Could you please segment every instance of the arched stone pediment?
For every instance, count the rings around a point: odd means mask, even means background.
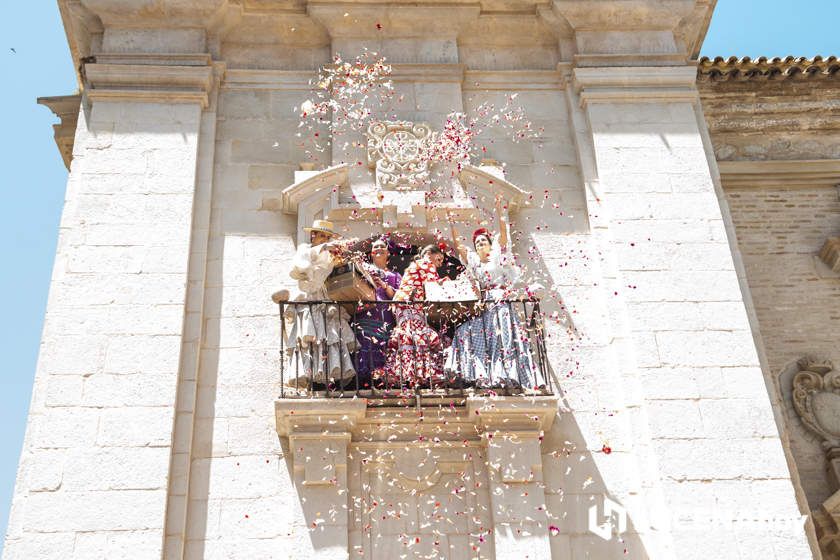
[[[477,223],[487,211],[492,211],[496,195],[500,194],[509,214],[529,205],[531,194],[504,178],[501,166],[492,162],[486,165],[465,164],[455,176],[447,179],[452,182],[444,189],[424,189],[393,191],[379,191],[374,195],[354,197],[349,164],[336,165],[317,172],[298,172],[299,180],[282,190],[281,206],[283,213],[297,215],[297,231],[299,240],[303,235],[303,228],[318,218],[328,219],[340,226],[350,221],[379,225],[383,231],[428,231],[430,224],[446,221],[448,212],[458,221],[464,223]]]

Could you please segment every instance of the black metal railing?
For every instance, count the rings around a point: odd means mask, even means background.
[[[281,328],[281,398],[303,398],[326,397],[342,398],[365,397],[369,402],[419,404],[421,398],[428,402],[433,399],[482,395],[553,394],[546,351],[544,318],[538,299],[505,299],[476,302],[383,301],[369,302],[325,300],[280,302]],[[376,350],[363,353],[361,340],[371,334],[364,332],[362,317],[366,314],[401,314],[409,311],[437,333],[439,346],[432,348],[415,347],[407,349],[388,342],[388,331],[384,330],[371,345],[383,351],[377,360]],[[393,364],[411,365],[415,358],[441,365],[436,373],[418,374]],[[345,350],[342,340],[359,347],[354,351]],[[357,373],[347,377],[348,370]]]

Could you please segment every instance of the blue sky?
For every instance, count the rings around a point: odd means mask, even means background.
[[[52,138],[51,126],[56,120],[48,109],[34,103],[37,97],[74,93],[76,81],[56,3],[49,0],[9,3],[0,22],[0,61],[7,85],[0,89],[0,106],[5,107],[0,154],[2,174],[0,181],[3,202],[0,206],[0,253],[7,264],[0,278],[0,292],[5,296],[0,319],[0,354],[6,365],[0,375],[0,527],[5,528],[29,404],[67,174]],[[702,54],[709,56],[806,56],[840,54],[840,42],[832,25],[837,0],[720,0]]]

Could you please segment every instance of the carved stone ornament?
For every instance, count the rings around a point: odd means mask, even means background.
[[[840,237],[834,237],[832,238],[828,238],[822,247],[819,254],[820,259],[830,268],[835,272],[840,273]]]
[[[425,124],[418,124],[408,121],[384,121],[371,123],[367,132],[368,137],[367,156],[370,167],[375,168],[377,186],[381,189],[407,190],[427,180],[429,176],[429,161],[423,156],[432,135],[430,127]]]
[[[793,377],[793,404],[803,423],[812,431],[823,439],[823,446],[827,451],[840,446],[840,371],[834,369],[833,364],[829,361],[820,362],[809,358],[804,358],[798,361],[800,371]]]

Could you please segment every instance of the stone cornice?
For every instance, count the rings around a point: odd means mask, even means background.
[[[317,76],[317,71],[313,70],[301,71],[242,69],[227,69],[221,86],[226,89],[296,90],[313,90],[313,78]],[[397,82],[448,82],[459,83],[464,80],[464,66],[460,64],[445,64],[401,63],[392,65],[391,79]]]
[[[455,409],[431,407],[418,424],[417,410],[401,406],[369,408],[366,399],[314,398],[278,399],[275,404],[277,430],[280,437],[333,438],[344,439],[351,435],[353,441],[381,442],[376,434],[390,427],[397,427],[397,432],[406,432],[405,427],[416,426],[417,430],[440,434],[432,425],[438,422],[445,422],[458,432],[453,436],[460,441],[464,434],[474,439],[478,434],[500,432],[523,438],[537,438],[541,431],[549,431],[558,413],[558,396],[535,396],[489,397],[474,396],[467,397],[464,407]]]
[[[171,57],[164,55],[134,55],[106,54],[95,57],[94,61],[84,64],[83,73],[86,97],[93,102],[104,100],[175,103],[198,103],[205,109],[209,103],[209,94],[214,84],[214,71],[208,56],[176,54]]]
[[[331,38],[364,38],[368,39],[385,38],[419,38],[439,39],[454,38],[466,24],[476,21],[482,11],[479,3],[467,3],[453,2],[445,4],[425,4],[421,3],[407,4],[386,2],[361,4],[350,2],[319,2],[309,1],[307,5],[307,13],[326,28]],[[347,17],[348,10],[352,10],[353,17]],[[360,25],[357,21],[365,21],[368,25]]]
[[[508,398],[472,397],[467,399],[467,406],[468,416],[474,419],[480,431],[485,432],[500,431],[518,434],[523,437],[542,431],[548,431],[551,427],[557,414],[559,397],[553,396],[524,397]]]
[[[276,422],[278,434],[282,437],[304,434],[308,435],[341,434],[351,431],[360,420],[364,419],[367,406],[364,399],[282,399],[275,402]]]
[[[552,0],[553,8],[563,16],[576,31],[583,31],[607,29],[616,30],[653,29],[672,30],[686,17],[691,14],[695,4],[694,0],[602,0],[595,2],[588,0]]]
[[[396,63],[391,65],[391,78],[396,81],[403,82],[423,81],[424,82],[461,82],[464,78],[464,74],[465,68],[463,64],[451,63],[436,64],[430,63]]]
[[[266,70],[246,69],[228,69],[225,73],[224,79],[221,85],[222,89],[247,89],[270,90],[298,90],[309,91],[314,89],[312,81],[317,74],[313,70],[302,71]]]
[[[69,171],[72,158],[72,154],[81,101],[81,94],[75,94],[66,96],[42,97],[37,99],[38,103],[48,107],[54,114],[60,118],[60,123],[53,125],[54,133],[54,138],[65,165]]]
[[[778,57],[771,59],[764,57],[753,60],[749,57],[738,58],[730,57],[726,59],[719,57],[712,59],[704,57],[699,61],[697,76],[699,81],[759,81],[782,80],[835,80],[840,81],[840,60],[834,56],[826,58],[819,56],[813,58],[797,57],[789,56],[783,59]]]
[[[728,190],[762,188],[832,188],[840,184],[840,160],[770,160],[768,161],[719,161],[718,166],[723,187]]]
[[[565,87],[564,76],[560,71],[550,70],[526,70],[494,71],[468,70],[464,73],[463,86],[463,91],[478,90],[486,91],[491,90],[511,91],[532,90],[550,90],[555,91]]]
[[[575,46],[575,60],[578,66],[604,66],[611,65],[634,66],[669,66],[682,64],[698,55],[700,46],[707,30],[716,0],[600,0],[596,2],[585,0],[552,0],[551,8],[557,19],[565,21],[565,26],[573,29]],[[628,40],[631,33],[634,39]]]
[[[340,164],[318,172],[314,172],[305,178],[283,189],[282,194],[282,208],[285,213],[297,215],[299,203],[318,192],[332,192],[334,187],[339,187],[347,184],[350,168],[350,164]]]
[[[141,2],[127,2],[123,0],[61,0],[68,4],[79,4],[98,17],[105,26],[131,27],[146,26],[189,27],[206,27],[233,3],[229,0],[145,0]]]
[[[698,97],[695,85],[695,69],[690,66],[670,67],[597,68],[574,68],[573,73],[573,82],[576,90],[579,94],[582,106],[592,103],[622,103],[695,101]]]

